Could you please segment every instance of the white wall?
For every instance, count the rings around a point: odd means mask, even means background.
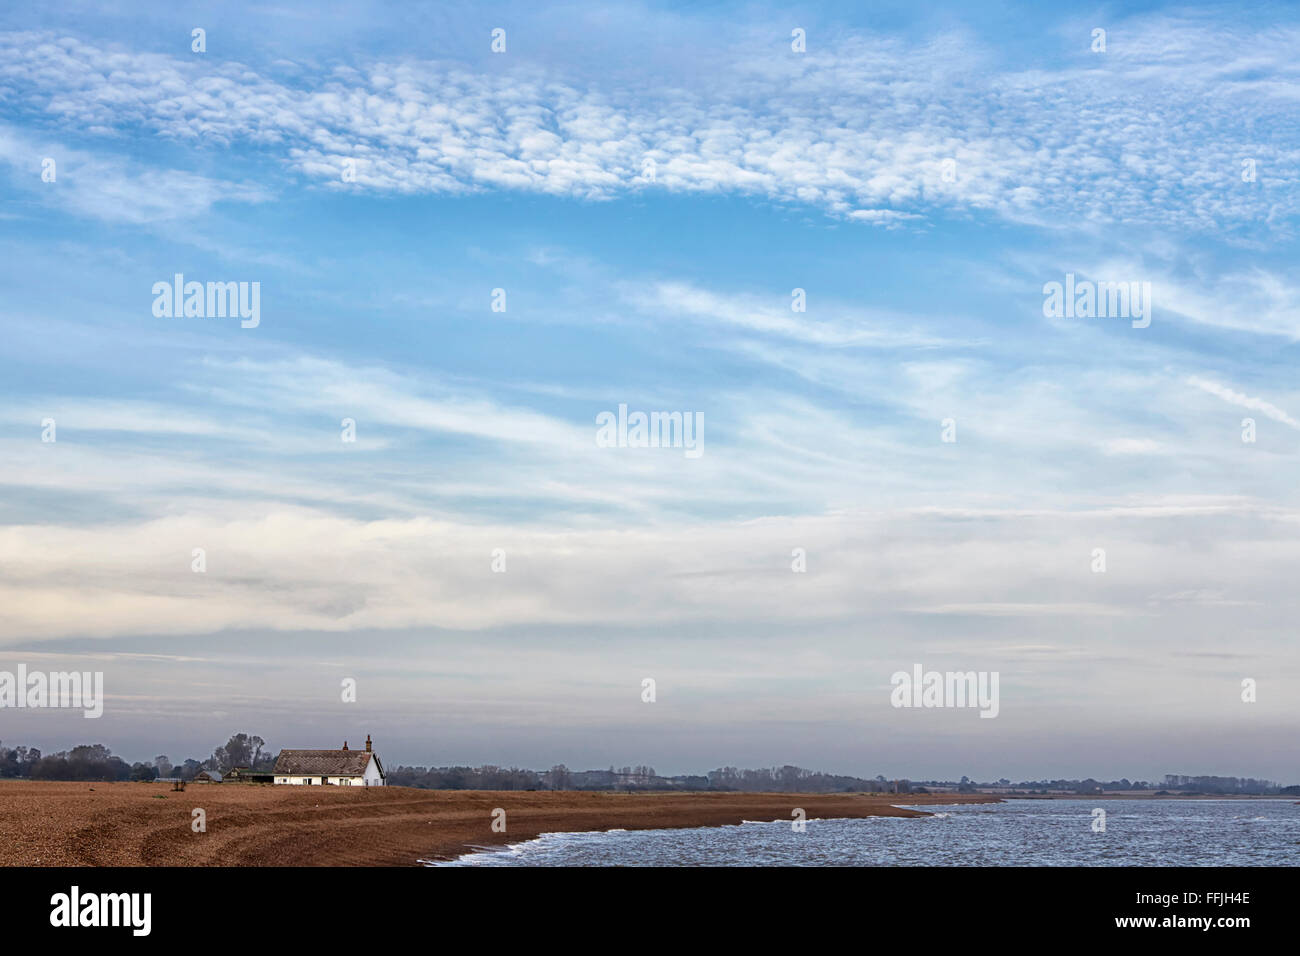
[[[326,784],[322,784],[322,778],[318,775],[275,775],[274,784],[287,785],[318,785],[353,786],[384,786],[383,780],[372,760],[367,767],[364,777],[343,777],[331,776],[324,778]]]

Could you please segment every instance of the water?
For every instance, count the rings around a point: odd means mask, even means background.
[[[554,834],[495,850],[470,854],[440,865],[463,866],[809,865],[1136,866],[1300,865],[1300,807],[1292,800],[1251,800],[1014,800],[1000,804],[926,806],[934,817],[808,820],[805,833],[794,832],[790,822],[749,822],[736,826],[672,830],[613,831],[597,833]],[[1094,807],[1106,810],[1105,832],[1093,832]]]

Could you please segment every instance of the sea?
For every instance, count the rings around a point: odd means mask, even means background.
[[[997,804],[924,806],[933,816],[917,818],[809,819],[800,833],[791,821],[750,822],[724,827],[545,834],[536,839],[471,853],[436,866],[1088,866],[1239,866],[1300,864],[1300,806],[1292,799],[1063,800],[1013,799]]]

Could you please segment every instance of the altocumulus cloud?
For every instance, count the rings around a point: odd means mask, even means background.
[[[953,210],[980,210],[1019,222],[1150,223],[1201,230],[1283,220],[1300,209],[1292,183],[1300,172],[1300,147],[1293,130],[1270,119],[1300,95],[1291,57],[1300,37],[1292,27],[1227,38],[1212,24],[1153,16],[1126,20],[1111,31],[1125,39],[1103,59],[1071,54],[1057,70],[997,71],[975,38],[947,36],[919,44],[855,33],[830,41],[818,56],[796,57],[776,41],[740,45],[688,85],[609,86],[531,62],[489,76],[450,61],[391,59],[323,66],[288,85],[247,65],[217,58],[135,52],[49,33],[15,32],[0,35],[0,87],[9,101],[57,126],[101,134],[136,129],[214,149],[250,145],[312,184],[396,193],[454,193],[495,188],[600,199],[644,191],[731,192],[817,206],[832,215],[885,226],[916,225],[921,217]],[[1233,188],[1243,154],[1258,161],[1258,189]],[[1216,50],[1213,79],[1202,68],[1205,50]],[[354,161],[356,182],[344,183],[340,170]]]

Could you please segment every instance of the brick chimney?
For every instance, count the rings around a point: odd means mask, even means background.
[[[365,749],[367,753],[372,752],[372,747],[371,738],[369,734],[367,734],[366,743]]]
[[[349,749],[346,739],[343,744],[342,749],[344,751],[348,751]]]

